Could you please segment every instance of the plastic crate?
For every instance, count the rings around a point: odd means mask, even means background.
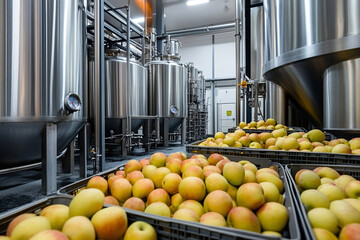
[[[240,129],[248,133],[255,133],[270,132],[270,133],[275,130],[261,129]],[[300,127],[288,127],[287,132],[289,134],[296,132],[306,132],[308,131],[304,128]],[[234,132],[241,128],[233,127],[228,129],[228,132]],[[289,130],[289,128],[291,128],[294,130]]]
[[[230,231],[225,231],[219,228],[210,227],[202,224],[183,221],[140,212],[124,208],[127,214],[128,221],[128,225],[136,221],[143,221],[152,225],[156,231],[157,235],[157,239],[195,239],[212,240],[223,239],[230,240],[234,239],[239,240],[247,239],[251,240],[255,239],[259,239],[258,234],[254,234],[244,231],[237,231],[238,233]],[[2,235],[6,233],[7,226],[14,218],[23,213],[39,213],[42,208],[54,204],[62,204],[69,205],[72,199],[72,196],[54,196],[37,201],[11,211],[4,214],[0,215],[0,234]],[[277,239],[279,238],[265,237],[263,239]],[[104,207],[108,207],[111,205],[104,205]]]
[[[290,188],[292,196],[295,201],[297,214],[305,235],[306,239],[316,239],[314,234],[310,223],[307,217],[306,207],[302,204],[299,190],[298,190],[294,179],[295,175],[298,171],[302,169],[306,169],[313,170],[318,167],[330,167],[339,172],[340,175],[346,174],[351,176],[357,179],[360,179],[360,167],[356,166],[338,165],[323,165],[305,164],[307,165],[299,164],[290,164],[286,165],[285,169],[289,184],[290,184]]]
[[[259,149],[249,148],[241,147],[243,148],[227,147],[226,148],[220,147],[216,147],[199,146],[197,145],[206,140],[202,140],[193,143],[186,146],[187,153],[194,154],[208,154],[217,153],[228,156],[238,156],[258,158],[269,159],[276,162],[283,164],[289,164],[293,163],[304,164],[323,164],[356,165],[360,164],[360,155],[352,154],[319,153],[315,152],[306,152],[284,151],[277,150]]]
[[[270,167],[268,166],[276,165],[279,170],[279,175],[284,184],[284,204],[288,210],[289,214],[289,223],[284,231],[282,239],[300,239],[300,231],[297,220],[295,209],[294,210],[295,205],[290,192],[288,181],[286,177],[284,168],[279,164],[267,159],[259,159],[255,158],[243,157],[232,156],[228,158],[233,161],[247,160],[255,164],[259,168]],[[212,227],[210,228],[202,224],[196,223],[197,228],[205,232],[208,231],[216,230],[213,234],[218,237],[217,239],[228,239],[226,233],[231,233],[231,236],[238,236],[234,239],[279,239],[272,237],[254,233],[248,231],[244,231],[233,228]],[[58,192],[60,194],[65,194],[69,196],[76,195],[79,189],[86,186],[88,181],[91,177],[79,181],[61,188]],[[152,216],[157,216],[141,212],[129,210],[130,212],[139,214],[144,217],[145,215],[149,217],[147,222],[151,221]],[[168,224],[173,221],[177,222],[179,224],[184,223],[184,221],[179,221],[175,219],[169,218],[160,218]],[[106,176],[119,168],[116,168],[99,174],[97,175]],[[212,239],[203,233],[197,238],[192,238],[195,239]],[[185,222],[187,227],[189,224],[193,227],[195,223],[191,222]],[[192,239],[184,237],[180,239]],[[160,222],[156,224],[164,224]],[[217,234],[224,234],[223,236]],[[170,238],[173,239],[179,239],[177,238]],[[118,167],[122,169],[122,166]]]

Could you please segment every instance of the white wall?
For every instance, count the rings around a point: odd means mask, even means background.
[[[186,63],[190,62],[194,62],[195,67],[203,71],[205,78],[209,79],[212,78],[212,35],[195,35],[193,36],[178,37],[177,39],[181,42],[182,46],[179,52],[181,57],[181,62]],[[228,32],[222,33],[215,34],[215,46],[214,50],[215,65],[214,70],[215,78],[222,78],[235,77],[235,51],[234,32]]]
[[[186,63],[193,62],[195,67],[204,72],[205,79],[220,78],[235,78],[235,42],[234,31],[215,34],[214,55],[214,67],[212,65],[212,56],[213,52],[212,35],[200,35],[180,37],[176,38],[181,42],[182,46],[180,50],[181,62]],[[235,87],[223,87],[215,89],[215,131],[227,131],[228,128],[235,126],[235,98],[236,96]],[[206,96],[208,104],[208,133],[213,133],[212,122],[211,91],[207,89]],[[226,111],[231,111],[232,115],[227,117]],[[214,68],[214,76],[213,78],[212,74]]]

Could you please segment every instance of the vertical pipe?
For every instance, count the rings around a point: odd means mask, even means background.
[[[132,116],[131,107],[131,98],[132,96],[131,92],[132,86],[131,77],[130,58],[130,40],[131,36],[130,23],[130,0],[128,0],[127,15],[127,48],[126,52],[127,56],[127,95],[128,93],[127,102],[128,102],[127,107],[127,131],[126,131],[128,139],[129,147],[129,151],[131,148],[131,136],[130,138],[131,132],[131,114]]]
[[[216,128],[215,119],[216,121],[215,112],[215,86],[214,79],[211,84],[212,103],[212,120],[213,132],[215,135],[216,131],[215,126]],[[212,79],[216,78],[215,77],[215,72],[214,68],[215,62],[215,37],[216,36],[212,35]]]
[[[245,57],[245,72],[246,76],[251,76],[251,36],[251,11],[251,0],[243,0],[244,10],[245,13],[243,19],[243,25],[242,32],[243,40],[245,37],[245,49],[243,53]],[[246,118],[246,122],[250,122],[251,120],[251,109],[248,103],[249,101],[248,96],[246,96]]]
[[[155,1],[156,7],[156,32],[157,36],[162,36],[164,33],[164,8],[163,1]],[[160,54],[163,54],[163,41],[162,39],[158,39],[157,42],[157,49]]]
[[[96,167],[95,171],[98,172],[104,170],[105,160],[105,106],[104,102],[105,98],[104,93],[104,0],[96,0],[95,3],[95,61],[95,121],[95,137]]]
[[[241,0],[236,0],[235,3],[235,42],[236,62],[236,126],[238,126],[240,122],[241,106],[240,102],[241,100],[241,92],[240,85],[242,80],[241,77],[241,46],[240,48],[241,40],[241,9],[242,5]]]
[[[144,9],[145,7],[144,14],[144,27],[142,41],[142,55],[141,62],[143,66],[144,66],[146,62],[145,61],[146,52],[145,54],[146,49],[145,51],[146,37],[146,0],[144,0],[143,3]]]

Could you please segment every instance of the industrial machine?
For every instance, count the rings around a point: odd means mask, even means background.
[[[114,50],[111,49],[106,51],[105,64],[105,136],[108,137],[112,135],[123,134],[123,122],[125,125],[127,116],[131,116],[131,131],[136,132],[143,124],[145,120],[140,118],[148,115],[147,101],[148,97],[148,81],[146,68],[133,58],[130,61],[130,68],[131,70],[129,82],[127,79],[127,64],[126,53],[120,49]],[[94,62],[93,60],[89,62],[89,78],[91,89],[94,89],[94,79],[93,75],[94,71]],[[92,120],[94,117],[93,105],[94,99],[94,93],[89,96],[90,104],[89,115]],[[128,93],[128,83],[131,90]],[[129,102],[130,109],[127,107]]]
[[[298,0],[289,1],[285,0],[264,0],[264,32],[265,36],[264,51],[264,77],[284,88],[284,89],[300,108],[304,109],[313,125],[337,134],[346,132],[349,137],[360,133],[360,110],[355,92],[359,90],[359,79],[357,74],[359,63],[357,59],[360,55],[360,29],[359,20],[360,1],[354,0],[318,0],[314,1]]]
[[[185,120],[187,113],[187,66],[181,63],[180,64],[179,47],[179,42],[169,38],[164,42],[164,53],[163,60],[154,60],[146,64],[149,70],[149,114],[151,115],[160,117],[160,131],[163,138],[164,146],[168,146],[169,133],[171,133],[178,129],[181,124],[181,141],[185,142],[185,131],[186,125]]]
[[[207,107],[205,103],[205,81],[203,73],[196,68],[195,68],[193,63],[188,63],[188,105],[187,128],[187,141],[190,142],[206,138],[207,118]]]
[[[10,1],[0,1],[0,140],[0,167],[5,168],[39,162],[47,145],[43,145],[44,138],[48,139],[46,125],[52,124],[53,139],[57,149],[53,150],[59,153],[64,150],[75,137],[86,121],[87,112],[86,107],[87,100],[86,87],[86,1],[82,0],[43,1],[31,0]]]

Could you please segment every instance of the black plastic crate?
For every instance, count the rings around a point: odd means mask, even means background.
[[[275,130],[261,129],[239,129],[245,131],[247,133],[259,133],[257,134],[264,132],[270,132],[270,133]],[[296,132],[306,132],[308,131],[304,128],[300,127],[288,127],[287,132],[289,134]],[[239,128],[235,127],[233,127],[228,129],[228,132],[235,132]],[[291,128],[294,130],[289,130],[289,128]]]
[[[207,154],[218,153],[223,155],[232,156],[240,156],[257,158],[270,159],[276,162],[283,164],[299,163],[300,164],[323,164],[356,165],[360,164],[360,155],[352,154],[319,153],[315,152],[303,152],[287,151],[279,150],[257,149],[249,148],[241,147],[243,148],[227,147],[216,147],[199,146],[197,145],[206,140],[202,140],[193,143],[186,146],[187,153],[196,154]]]
[[[288,225],[284,231],[282,239],[300,239],[300,232],[297,220],[294,201],[291,195],[288,181],[286,177],[284,168],[279,164],[267,159],[262,159],[245,157],[233,156],[228,156],[230,160],[234,161],[247,160],[255,164],[259,168],[270,167],[268,166],[276,165],[279,170],[279,175],[284,184],[284,204],[288,210],[289,214],[289,221]],[[218,237],[214,239],[228,239],[225,233],[230,233],[235,234],[236,238],[234,239],[279,239],[276,238],[246,231],[239,230],[234,228],[230,228],[214,227],[212,225],[211,229],[216,229],[215,233],[210,233]],[[88,181],[92,177],[89,177],[61,188],[58,192],[60,194],[65,194],[69,196],[76,195],[79,189],[86,186]],[[147,214],[141,212],[130,210],[130,212],[134,212],[143,217],[145,216],[149,217],[148,221],[151,221],[152,216],[156,216],[157,215]],[[163,221],[156,224],[165,224],[163,223],[169,224],[174,221],[177,222],[178,220],[170,218],[165,218],[166,222],[162,217]],[[116,171],[116,169],[121,169],[123,165],[118,168],[112,169],[97,175],[105,176]],[[200,231],[202,228],[205,232],[209,231],[209,227],[203,224],[197,223],[196,224]],[[200,235],[198,239],[213,239],[207,237],[207,235]],[[189,224],[193,227],[195,223],[191,222],[186,222],[188,226]],[[219,233],[225,234],[224,236],[218,235]],[[184,237],[180,239],[193,239]],[[181,221],[177,224],[179,224],[185,221]],[[177,238],[170,238],[173,239],[179,239]],[[243,236],[245,233],[246,237]]]
[[[338,165],[330,165],[322,164],[324,165],[312,164],[288,164],[285,168],[286,173],[290,187],[292,197],[295,201],[294,202],[296,205],[297,216],[299,217],[299,221],[303,229],[306,239],[316,239],[314,234],[310,223],[307,217],[306,207],[301,203],[300,193],[297,187],[294,179],[295,175],[298,171],[302,169],[306,169],[313,170],[318,167],[330,167],[339,172],[340,175],[346,174],[351,176],[357,179],[360,179],[360,166]]]
[[[238,230],[239,231],[225,231],[221,228],[212,227],[198,223],[189,222],[140,212],[124,208],[127,214],[128,221],[128,225],[136,221],[143,221],[152,225],[156,231],[157,235],[157,239],[195,239],[212,240],[223,239],[230,240],[234,239],[239,240],[247,239],[252,240],[259,239],[258,234],[254,234],[250,232]],[[46,198],[13,210],[4,214],[0,215],[0,234],[5,234],[8,225],[14,218],[23,213],[39,213],[42,208],[54,204],[62,204],[69,205],[72,199],[72,196],[55,196],[53,197]],[[279,238],[266,236],[262,239],[277,239]],[[105,204],[104,207],[109,207],[110,205]]]

